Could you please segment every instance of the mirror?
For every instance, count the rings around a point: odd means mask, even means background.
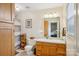
[[[50,37],[59,38],[60,36],[60,18],[58,17],[54,18],[45,18],[44,21],[44,36],[46,37]]]

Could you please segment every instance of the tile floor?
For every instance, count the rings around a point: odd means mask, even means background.
[[[23,50],[17,54],[15,55],[18,56],[35,56],[33,53],[33,51],[31,51],[28,53],[24,50]]]

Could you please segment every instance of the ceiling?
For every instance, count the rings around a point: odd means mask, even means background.
[[[16,10],[19,10],[17,11],[22,10],[39,10],[44,9],[53,8],[65,5],[64,3],[57,3],[59,4],[55,3],[16,3],[15,6],[16,6]]]

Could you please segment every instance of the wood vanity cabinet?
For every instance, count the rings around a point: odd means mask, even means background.
[[[13,20],[15,12],[15,5],[14,4],[6,3],[0,3],[0,56],[10,56],[15,55],[15,51],[14,42],[14,31]]]
[[[65,44],[52,43],[44,42],[37,42],[36,45],[36,55],[39,56],[65,56],[66,54],[66,48]]]

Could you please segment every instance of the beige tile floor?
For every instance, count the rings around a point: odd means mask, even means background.
[[[24,50],[23,50],[17,54],[15,55],[18,56],[34,56],[33,51],[30,51],[28,55],[27,52]]]

